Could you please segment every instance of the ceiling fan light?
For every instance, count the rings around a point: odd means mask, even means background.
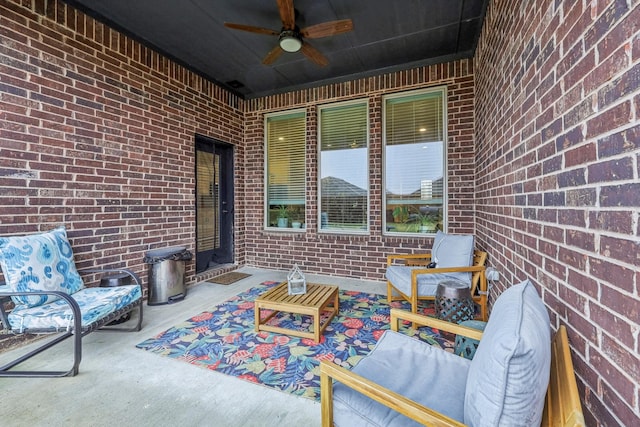
[[[302,41],[298,35],[293,31],[284,31],[280,36],[279,40],[279,44],[282,49],[287,52],[296,52],[300,50],[302,46]]]

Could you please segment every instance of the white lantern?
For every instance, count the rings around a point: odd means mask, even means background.
[[[288,284],[288,294],[293,295],[306,294],[306,280],[304,275],[296,263],[292,269],[287,276]]]

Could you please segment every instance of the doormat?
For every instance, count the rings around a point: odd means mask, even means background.
[[[213,278],[207,281],[212,283],[224,285],[228,285],[243,279],[251,276],[251,274],[242,273],[238,272],[230,272]]]
[[[254,326],[254,299],[280,282],[265,282],[183,322],[135,346],[162,356],[168,357],[284,392],[318,401],[320,397],[320,360],[330,361],[350,370],[373,348],[381,335],[389,328],[390,306],[386,303],[386,295],[339,290],[340,310],[325,331],[319,344],[310,339],[262,331],[256,332]],[[436,331],[426,327],[415,330],[402,328],[404,333],[452,352],[453,343],[445,339]],[[285,314],[281,317],[272,319],[282,326],[293,329],[308,330],[313,320],[308,316]],[[396,301],[390,307],[410,309],[409,303]],[[431,305],[420,313],[433,315],[433,306]]]

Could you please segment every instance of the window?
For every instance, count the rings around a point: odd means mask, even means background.
[[[384,97],[384,150],[385,226],[388,233],[433,233],[438,229],[442,229],[445,216],[445,199],[446,179],[445,171],[446,157],[445,153],[446,127],[446,95],[444,87],[435,90],[419,91],[394,95]]]
[[[266,186],[267,190],[266,199],[265,219],[266,227],[272,227],[303,228],[305,214],[305,111],[297,111],[284,114],[267,115],[265,120],[266,148]]]
[[[319,108],[319,141],[320,175],[319,190],[320,198],[318,211],[320,216],[319,221],[321,231],[347,231],[352,232],[368,230],[369,181],[368,176],[368,102],[359,101],[331,105]]]

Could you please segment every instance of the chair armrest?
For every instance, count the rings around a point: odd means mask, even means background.
[[[401,261],[405,264],[409,265],[412,263],[418,262],[421,264],[412,264],[415,265],[424,265],[428,264],[431,260],[431,253],[426,253],[424,254],[393,254],[387,256],[387,265],[389,266],[394,264],[394,261]]]
[[[432,268],[418,269],[412,270],[412,275],[417,276],[417,275],[426,274],[444,273],[457,272],[468,272],[472,273],[479,272],[483,273],[486,271],[486,267],[482,266],[475,266],[461,267]]]
[[[569,343],[565,325],[560,325],[551,343],[551,371],[541,426],[545,427],[558,426],[573,426],[580,427],[586,425],[582,409],[579,390],[578,390],[571,356]]]
[[[431,426],[463,426],[465,425],[438,412],[433,410],[379,385],[363,377],[327,361],[321,361],[320,369],[321,373],[321,401],[322,427],[328,427],[333,426],[333,392],[332,381],[336,380],[358,392],[424,425]]]
[[[422,315],[416,314],[407,311],[391,308],[391,329],[398,332],[400,320],[406,320],[422,326],[426,326],[443,331],[465,336],[472,339],[479,340],[482,338],[483,332],[476,329],[460,325],[450,322]]]

